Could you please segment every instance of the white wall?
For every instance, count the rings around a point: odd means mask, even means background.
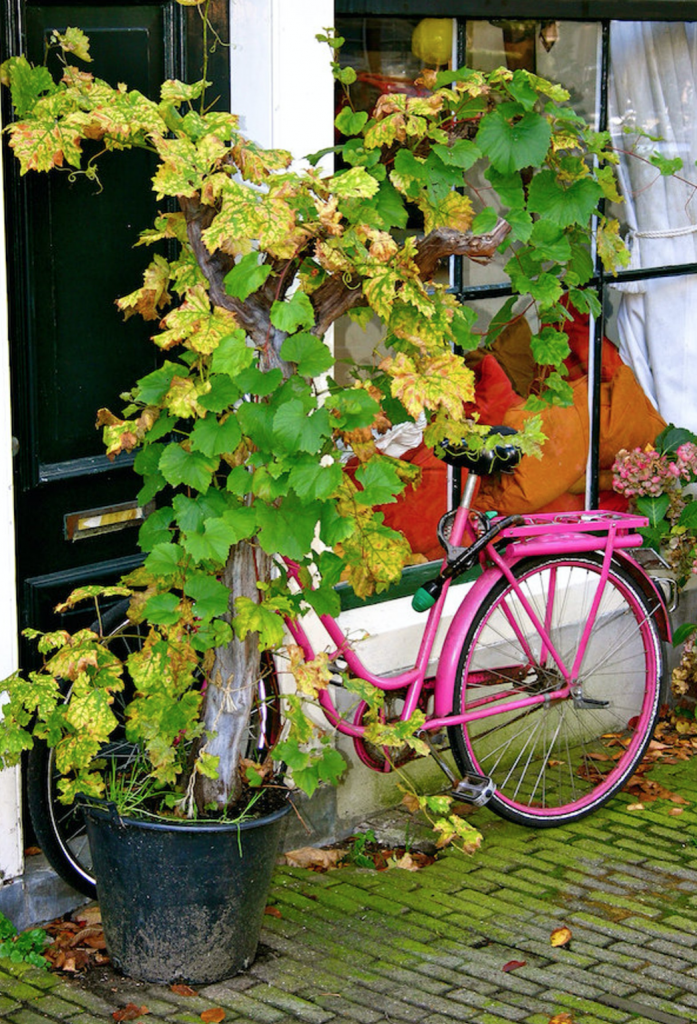
[[[327,45],[318,43],[314,36],[333,23],[333,0],[231,0],[231,110],[241,116],[240,129],[259,145],[288,149],[297,158],[333,145],[333,83],[330,67],[331,54]]]
[[[14,537],[12,490],[12,444],[10,420],[8,310],[6,267],[4,259],[0,259],[0,679],[5,678],[17,668],[17,615],[15,591]],[[0,882],[18,876],[23,870],[22,849],[20,785],[19,769],[6,769],[0,772]],[[0,215],[0,255],[5,253],[4,217]],[[4,209],[2,186],[2,151],[0,148],[0,214]]]

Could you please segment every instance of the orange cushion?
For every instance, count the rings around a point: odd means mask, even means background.
[[[467,415],[479,414],[479,420],[482,424],[499,425],[508,409],[521,401],[520,396],[515,392],[507,375],[495,357],[487,353],[474,368],[475,382],[475,402],[464,405]]]
[[[547,436],[541,460],[526,455],[514,474],[483,480],[476,505],[483,510],[496,510],[502,514],[531,513],[546,508],[567,492],[586,471],[589,435],[588,393],[587,378],[583,377],[571,382],[574,405],[567,407],[552,406],[542,411],[542,429]],[[644,394],[629,368],[621,365],[611,380],[601,385],[600,434],[599,464],[601,469],[610,469],[617,453],[622,448],[642,447],[653,442],[665,424]],[[510,409],[503,420],[503,424],[520,429],[531,414],[519,405]],[[549,508],[555,512],[563,509]]]
[[[568,336],[571,353],[564,362],[567,370],[568,378],[572,380],[588,374],[589,356],[589,315],[579,313],[574,310],[574,319],[563,325],[563,329]],[[618,369],[624,365],[617,348],[607,337],[603,337],[601,361],[601,381],[605,382],[611,380]]]

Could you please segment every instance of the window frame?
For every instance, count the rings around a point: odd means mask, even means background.
[[[595,22],[601,27],[600,91],[598,105],[598,126],[601,131],[608,127],[608,92],[611,38],[610,26],[612,21],[696,21],[694,0],[533,0],[526,5],[520,2],[520,10],[509,0],[487,0],[477,3],[470,0],[335,0],[335,15],[345,17],[446,17],[458,20],[457,47],[459,65],[465,61],[465,21],[504,17],[509,19]],[[600,409],[602,341],[605,329],[605,301],[608,285],[695,274],[697,282],[697,262],[619,271],[614,275],[606,273],[597,254],[594,274],[586,286],[595,289],[601,306],[601,314],[594,322],[589,371],[589,412],[590,416],[587,507],[597,509],[599,498]],[[465,288],[462,284],[462,258],[456,259],[453,283],[455,294],[460,302],[486,297],[506,297],[513,294],[511,286],[495,284]],[[453,506],[460,500],[460,483],[458,475],[454,473],[450,499]]]

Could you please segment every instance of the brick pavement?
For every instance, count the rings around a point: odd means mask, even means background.
[[[178,997],[168,987],[131,982],[105,970],[75,981],[0,961],[0,1024],[102,1024],[129,1002],[149,1008],[142,1024],[196,1024],[205,1010],[220,1006],[230,1024],[410,1024],[507,1024],[544,1024],[564,1011],[577,1024],[675,1024],[697,1021],[697,772],[694,761],[657,769],[661,783],[691,801],[678,816],[669,812],[676,806],[663,800],[633,811],[624,796],[580,824],[549,830],[531,831],[500,821],[484,809],[472,818],[485,834],[482,850],[471,858],[449,852],[426,870],[377,872],[348,868],[321,875],[285,866],[277,869],[269,901],[276,911],[266,918],[259,957],[248,973],[220,984],[202,987],[196,997]],[[552,930],[564,924],[573,932],[569,945],[554,948],[549,941]],[[512,960],[525,965],[503,971]]]

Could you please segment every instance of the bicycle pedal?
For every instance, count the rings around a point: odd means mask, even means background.
[[[450,791],[451,795],[457,799],[478,806],[484,806],[495,793],[495,785],[490,778],[473,773],[468,773],[454,785]]]

